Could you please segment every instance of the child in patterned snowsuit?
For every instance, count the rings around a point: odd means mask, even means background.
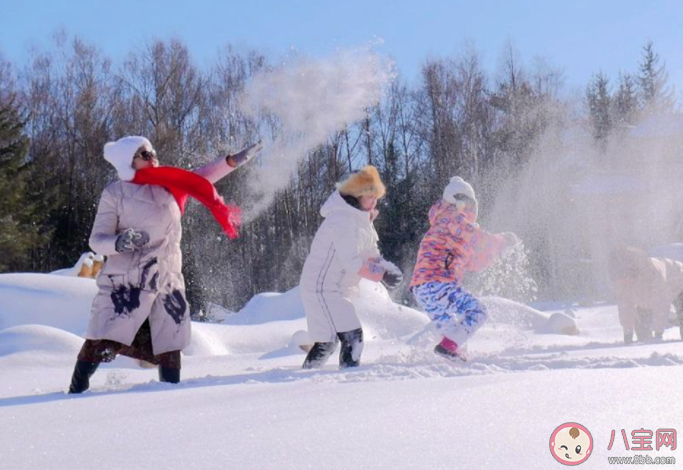
[[[520,241],[513,233],[491,234],[481,229],[477,223],[478,205],[473,188],[461,178],[452,177],[440,200],[433,205],[429,212],[430,227],[421,242],[411,283],[411,290],[417,303],[424,309],[435,324],[443,339],[434,349],[435,353],[450,360],[466,360],[462,349],[467,340],[480,328],[487,318],[486,308],[477,298],[462,288],[462,282],[466,271],[478,271],[487,267],[506,250]]]

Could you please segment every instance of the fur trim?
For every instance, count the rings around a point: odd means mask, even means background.
[[[358,198],[362,196],[373,196],[379,198],[385,197],[386,189],[382,182],[377,168],[371,165],[367,165],[357,172],[352,174],[345,180],[337,184],[337,188],[342,195],[349,195]]]

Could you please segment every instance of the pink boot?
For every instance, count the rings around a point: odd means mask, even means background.
[[[435,354],[453,362],[464,362],[467,360],[467,356],[461,351],[459,349],[458,344],[446,337],[444,337],[440,343],[434,347],[434,352]]]

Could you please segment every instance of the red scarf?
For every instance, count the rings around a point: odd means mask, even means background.
[[[228,237],[233,239],[238,237],[238,228],[241,224],[241,211],[238,206],[226,205],[213,184],[203,177],[195,173],[186,170],[173,167],[151,167],[136,171],[133,183],[144,185],[148,184],[161,186],[168,190],[175,198],[182,214],[184,213],[187,197],[191,196],[199,201],[211,211],[214,217],[221,226]]]

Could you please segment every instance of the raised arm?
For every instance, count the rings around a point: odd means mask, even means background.
[[[503,234],[493,234],[477,227],[474,232],[473,236],[476,240],[475,252],[466,268],[471,271],[480,271],[491,265],[509,245]]]
[[[193,170],[195,173],[205,178],[213,184],[229,174],[237,168],[236,166],[230,166],[228,163],[228,157],[223,156],[197,169]]]
[[[229,174],[237,168],[247,162],[260,152],[264,145],[260,141],[248,147],[236,154],[218,158],[212,162],[197,169],[194,172],[210,181],[213,184]]]

